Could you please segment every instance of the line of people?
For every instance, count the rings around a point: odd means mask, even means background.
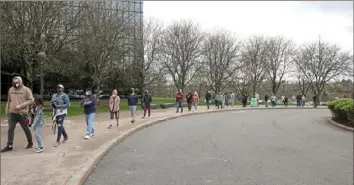
[[[43,133],[43,128],[45,124],[44,109],[44,104],[43,99],[39,96],[34,97],[31,90],[23,84],[22,77],[17,76],[12,79],[12,86],[8,92],[8,97],[6,105],[5,112],[8,118],[8,139],[7,144],[1,151],[2,153],[12,151],[13,147],[14,133],[17,123],[19,123],[25,133],[28,143],[25,149],[31,149],[33,146],[33,142],[31,130],[33,130],[37,141],[37,147],[33,149],[38,153],[43,152],[44,149],[42,137]],[[52,146],[57,147],[60,145],[67,142],[69,138],[68,134],[64,126],[64,120],[68,113],[68,109],[70,106],[69,96],[64,91],[64,86],[60,84],[56,87],[57,91],[58,92],[52,95],[50,106],[53,112],[53,123],[52,127],[54,131],[57,131],[56,143]],[[86,89],[85,96],[80,103],[81,107],[83,107],[84,116],[86,124],[85,139],[93,137],[95,132],[94,127],[94,121],[96,114],[96,98],[92,93],[92,89]],[[116,125],[119,126],[119,115],[120,99],[118,95],[117,90],[113,90],[112,94],[109,101],[110,124],[108,128],[112,128],[112,120],[116,119]],[[128,103],[132,118],[131,123],[134,123],[136,118],[136,109],[138,105],[138,97],[133,88],[131,93],[128,97]],[[147,90],[145,92],[142,99],[144,110],[143,120],[146,116],[146,112],[150,118],[151,113],[151,105],[152,99]],[[60,139],[63,135],[63,140]]]

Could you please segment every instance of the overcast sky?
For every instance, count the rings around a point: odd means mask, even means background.
[[[265,2],[259,1],[244,2],[238,1],[144,1],[144,17],[152,17],[160,20],[166,25],[170,24],[173,20],[189,19],[199,23],[204,29],[211,30],[218,28],[223,28],[236,33],[242,38],[255,34],[268,36],[275,35],[283,35],[297,43],[309,42],[317,39],[319,35],[325,40],[338,45],[347,51],[353,52],[353,1],[342,2],[328,1],[298,2],[276,1]]]

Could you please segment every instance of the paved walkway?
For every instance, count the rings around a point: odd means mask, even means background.
[[[198,115],[169,120],[164,124],[159,124],[151,128],[147,128],[135,134],[111,149],[109,153],[101,159],[83,185],[112,185],[116,184],[129,185],[245,185],[346,185],[353,184],[353,134],[327,123],[327,119],[330,115],[329,110],[319,109],[304,110],[299,109],[283,110],[241,111],[221,112],[210,114]]]
[[[64,124],[69,135],[69,142],[57,148],[52,147],[56,138],[53,134],[50,122],[44,127],[44,153],[36,154],[33,150],[26,150],[25,147],[27,143],[25,136],[21,128],[17,127],[15,131],[14,150],[11,152],[1,154],[1,185],[22,185],[26,184],[37,185],[63,185],[71,176],[87,159],[90,154],[101,146],[106,142],[115,138],[121,134],[126,130],[131,129],[145,122],[141,117],[143,112],[138,111],[137,116],[137,121],[133,124],[130,123],[130,116],[128,112],[121,112],[120,128],[114,127],[111,129],[106,129],[109,123],[108,114],[98,114],[96,118],[95,127],[96,134],[94,138],[88,140],[84,140],[86,125],[83,120],[83,116],[71,117]],[[175,109],[159,109],[152,112],[152,117],[148,120],[156,120],[165,117],[176,115]],[[4,124],[1,128],[1,148],[5,147],[7,140],[7,128]],[[200,107],[199,113],[207,111],[205,107]],[[239,109],[242,107],[235,107],[232,109]],[[187,111],[182,114],[190,114]]]

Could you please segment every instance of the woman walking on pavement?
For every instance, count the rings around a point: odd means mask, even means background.
[[[304,107],[305,105],[305,101],[306,99],[304,95],[302,95],[301,100],[301,106]]]
[[[120,102],[120,98],[117,92],[117,90],[113,90],[112,93],[112,94],[109,100],[110,119],[110,124],[108,128],[110,129],[112,128],[112,124],[111,122],[115,117],[116,121],[117,128],[119,125],[119,110]]]
[[[176,98],[176,102],[177,108],[176,113],[180,112],[179,111],[179,109],[181,109],[180,113],[183,113],[183,96],[181,88],[177,93]]]
[[[194,108],[194,112],[197,112],[197,107],[200,99],[198,94],[197,91],[195,91],[193,97]]]
[[[131,113],[131,117],[132,117],[131,123],[134,123],[135,121],[136,115],[136,111],[139,100],[137,94],[135,94],[135,89],[133,88],[131,89],[131,93],[128,97],[128,105]]]
[[[51,106],[53,109],[53,120],[56,120],[57,127],[57,139],[55,145],[54,143],[54,147],[58,147],[60,144],[61,134],[64,138],[62,142],[63,143],[67,142],[68,138],[68,135],[64,127],[64,120],[66,116],[68,111],[68,107],[70,106],[69,96],[65,93],[63,92],[64,90],[64,86],[60,84],[58,85],[57,86],[57,93],[55,93],[52,97]]]
[[[273,94],[271,99],[272,105],[273,108],[274,106],[275,108],[276,104],[277,99],[275,94]]]
[[[86,130],[86,134],[84,138],[87,139],[92,138],[90,137],[94,136],[94,121],[96,113],[96,99],[93,95],[92,97],[92,93],[91,89],[87,89],[85,93],[86,96],[85,97],[80,103],[81,107],[84,107],[85,118],[87,127]]]
[[[42,132],[45,121],[43,113],[43,108],[44,106],[42,98],[38,97],[36,97],[34,101],[34,106],[32,110],[33,118],[32,125],[31,125],[35,133],[35,136],[38,144],[36,148],[35,147],[35,152],[39,153],[43,151],[42,138]]]

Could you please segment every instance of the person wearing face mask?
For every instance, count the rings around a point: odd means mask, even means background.
[[[92,91],[91,89],[87,89],[85,93],[85,97],[81,102],[80,104],[83,108],[84,106],[84,111],[86,123],[87,125],[85,139],[90,139],[93,135],[94,137],[94,129],[93,124],[94,126],[94,121],[96,113],[96,98],[92,95]]]
[[[29,149],[33,147],[33,143],[32,136],[31,132],[29,128],[25,123],[28,118],[29,106],[34,103],[34,99],[32,93],[29,88],[23,85],[22,77],[17,76],[12,79],[12,83],[13,87],[10,88],[8,92],[8,97],[6,106],[5,111],[8,117],[8,137],[7,146],[0,151],[3,152],[7,152],[13,150],[14,131],[18,122],[24,131],[28,142],[26,149]]]
[[[152,100],[151,95],[150,96],[147,90],[146,90],[144,95],[142,99],[143,100],[144,110],[144,114],[142,118],[144,118],[142,119],[146,118],[146,112],[148,112],[148,117],[150,117],[151,111],[151,104]]]
[[[108,128],[111,129],[112,127],[111,121],[114,119],[115,116],[117,126],[119,126],[119,113],[120,97],[118,95],[117,90],[113,90],[112,94],[109,100],[110,119],[110,124]]]
[[[56,120],[57,126],[57,138],[56,143],[52,146],[57,147],[60,145],[61,134],[64,138],[62,142],[63,143],[67,142],[68,138],[68,135],[64,127],[64,120],[66,116],[68,111],[68,107],[70,106],[69,96],[65,93],[63,92],[64,90],[64,86],[60,84],[58,85],[57,86],[57,93],[53,94],[51,103],[51,107],[53,110],[53,120]]]
[[[137,107],[139,100],[138,101],[138,96],[135,92],[134,88],[131,89],[131,93],[128,97],[128,103],[130,110],[132,118],[131,123],[134,123],[135,122],[136,112]]]

